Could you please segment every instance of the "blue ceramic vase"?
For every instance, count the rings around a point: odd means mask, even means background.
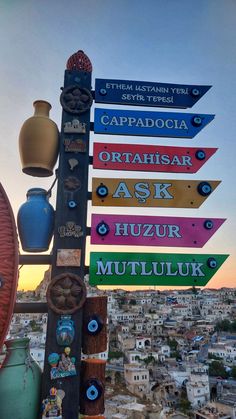
[[[54,209],[48,201],[47,191],[40,188],[33,188],[28,190],[27,195],[27,200],[20,208],[18,212],[17,218],[18,232],[23,250],[27,252],[43,252],[48,250],[53,235],[54,225]]]

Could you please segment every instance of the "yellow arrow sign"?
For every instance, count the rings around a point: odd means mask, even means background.
[[[199,208],[206,199],[222,181],[179,180],[165,179],[121,179],[111,178],[107,179],[101,178],[93,178],[92,183],[92,205],[97,206],[110,206],[133,207],[162,207],[185,208]]]

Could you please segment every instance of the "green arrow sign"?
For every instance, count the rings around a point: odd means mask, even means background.
[[[90,285],[136,285],[145,286],[150,285],[173,286],[205,286],[227,258],[229,255],[210,254],[184,254],[128,253],[99,252],[91,252],[90,259]]]

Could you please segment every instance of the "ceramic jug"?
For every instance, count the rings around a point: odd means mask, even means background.
[[[59,134],[57,126],[49,117],[49,112],[52,106],[46,101],[38,100],[33,103],[35,110],[34,115],[25,121],[20,131],[19,140],[19,149],[23,172],[29,175],[39,177],[45,177],[53,175],[53,169],[56,163],[59,151]]]
[[[48,250],[52,238],[54,227],[54,210],[48,200],[47,191],[41,188],[33,188],[27,191],[27,200],[20,208],[17,215],[17,221],[18,231],[22,247],[27,252],[42,252]]]
[[[0,370],[0,419],[37,419],[40,409],[40,402],[41,370],[39,366],[30,355],[29,348],[29,338],[24,338],[22,339],[19,338],[6,341],[7,355]]]

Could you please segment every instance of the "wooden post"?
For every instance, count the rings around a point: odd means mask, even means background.
[[[96,297],[88,297],[85,302],[83,312],[83,326],[82,349],[83,354],[95,354],[106,351],[107,347],[107,296],[98,296]]]
[[[81,375],[82,379],[81,384],[80,410],[81,413],[87,415],[100,415],[104,413],[104,393],[105,373],[105,369],[106,361],[101,360],[97,359],[87,359],[82,361],[81,366]]]
[[[55,221],[54,242],[52,256],[51,280],[47,291],[48,317],[42,392],[42,398],[47,405],[48,398],[60,399],[58,412],[60,412],[62,399],[62,413],[63,419],[78,419],[80,392],[81,333],[82,329],[82,310],[86,295],[86,288],[83,281],[85,272],[85,253],[88,179],[90,118],[90,108],[92,103],[91,86],[91,75],[92,67],[88,58],[81,50],[68,59],[63,89],[60,100],[63,108],[60,141],[57,196]],[[70,373],[65,367],[70,362]]]

